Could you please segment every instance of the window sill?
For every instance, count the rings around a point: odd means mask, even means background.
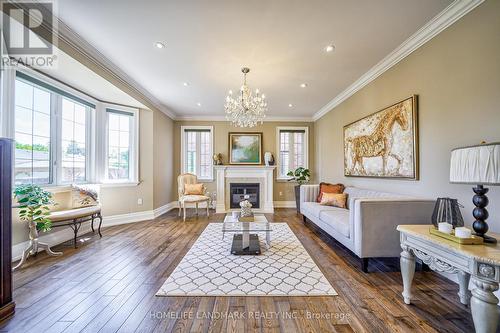
[[[206,179],[198,178],[198,181],[203,182],[214,182],[214,179]]]
[[[141,183],[139,182],[118,182],[114,183],[112,182],[110,183],[104,183],[100,184],[101,186],[101,188],[106,188],[123,187],[134,187],[139,185]]]
[[[288,178],[276,178],[276,181],[279,182],[285,182],[296,183],[296,181],[293,181]]]
[[[118,182],[114,183],[84,183],[74,184],[77,185],[86,185],[90,184],[95,185],[100,185],[101,188],[127,187],[133,187],[137,186],[141,183],[139,182]],[[72,190],[72,186],[70,185],[45,185],[47,186],[42,186],[42,188],[52,193],[58,193],[67,192]]]
[[[71,185],[45,185],[47,186],[42,186],[43,189],[48,191],[52,193],[59,193],[71,191],[72,188]]]

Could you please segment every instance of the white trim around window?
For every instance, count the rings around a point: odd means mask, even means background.
[[[6,70],[2,78],[1,86],[3,97],[7,96],[9,100],[3,99],[1,107],[0,136],[14,138],[15,118],[15,97],[16,71],[39,81],[42,86],[53,87],[51,102],[51,141],[56,142],[51,150],[52,173],[50,184],[43,186],[54,190],[63,189],[68,187],[71,182],[62,182],[60,166],[61,156],[60,150],[61,144],[61,107],[63,98],[68,98],[73,102],[85,104],[87,111],[85,119],[85,141],[86,154],[85,183],[101,183],[105,186],[131,186],[139,184],[139,109],[125,106],[103,103],[73,88],[29,68],[19,67],[19,68]],[[130,135],[129,142],[129,177],[118,181],[106,179],[107,129],[106,112],[108,108],[129,113],[131,117]]]
[[[287,181],[291,178],[281,174],[281,166],[283,162],[281,160],[281,137],[280,133],[283,131],[304,131],[304,140],[303,144],[304,156],[304,161],[303,165],[296,166],[292,166],[292,168],[296,168],[301,166],[308,169],[309,157],[309,128],[306,126],[302,127],[294,126],[280,126],[276,128],[276,156],[277,168],[276,179],[279,181]],[[292,151],[291,155],[289,156],[289,160],[292,160],[294,152]],[[289,143],[293,147],[293,141]]]
[[[101,131],[103,144],[100,145],[101,165],[103,165],[100,182],[104,184],[114,184],[118,185],[131,184],[131,185],[139,183],[139,110],[134,108],[110,104],[102,104],[100,110],[102,122],[100,122],[105,127]],[[111,179],[109,176],[109,149],[110,145],[109,138],[109,115],[114,113],[121,114],[129,117],[128,140],[128,178]]]
[[[214,130],[213,126],[181,126],[181,173],[188,173],[186,160],[187,156],[186,151],[187,147],[186,144],[186,132],[193,131],[205,131],[210,133],[209,136],[210,140],[209,151],[205,155],[209,155],[209,161],[210,165],[209,170],[209,176],[202,177],[199,175],[201,155],[201,144],[198,139],[196,143],[195,173],[200,181],[210,182],[214,180],[213,160],[212,158],[214,150]]]

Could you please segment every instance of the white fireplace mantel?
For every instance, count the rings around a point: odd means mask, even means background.
[[[226,184],[231,178],[246,179],[250,180],[255,179],[261,180],[263,185],[260,189],[260,195],[262,204],[260,208],[255,210],[256,212],[269,213],[274,213],[273,196],[273,172],[276,166],[248,165],[219,165],[214,167],[216,171],[217,181],[217,196],[216,213],[225,213],[229,211],[229,207],[226,207]]]

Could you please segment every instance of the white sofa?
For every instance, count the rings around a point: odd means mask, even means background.
[[[306,223],[306,218],[357,255],[361,260],[362,271],[367,272],[368,258],[381,257],[398,257],[401,251],[399,235],[395,227],[400,224],[430,224],[435,200],[420,199],[403,195],[351,187],[346,187],[344,193],[348,193],[347,204],[347,209],[321,205],[315,201],[319,193],[319,185],[302,185],[300,189],[300,211]]]

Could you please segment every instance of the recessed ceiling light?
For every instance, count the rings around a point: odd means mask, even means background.
[[[306,88],[308,85],[305,83],[301,83],[300,86],[302,88]]]
[[[291,108],[293,107],[293,104],[288,104],[288,107]]]
[[[159,42],[155,42],[155,46],[160,49],[162,49],[166,47],[164,43],[157,41]]]
[[[190,85],[189,84],[188,82],[184,82],[183,85],[184,86],[186,87]]]
[[[198,107],[201,107],[201,103],[199,101],[197,104]]]
[[[334,51],[335,49],[335,45],[331,44],[332,45],[329,45],[325,47],[325,51],[329,53]]]

